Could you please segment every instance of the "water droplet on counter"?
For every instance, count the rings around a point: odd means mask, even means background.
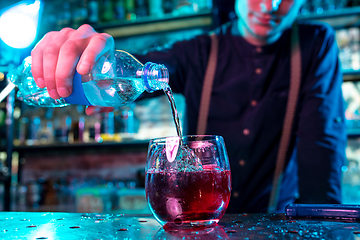
[[[182,220],[180,218],[176,218],[174,221],[175,224],[177,225],[181,225],[182,224]]]
[[[241,220],[235,220],[234,223],[243,223],[243,221]]]

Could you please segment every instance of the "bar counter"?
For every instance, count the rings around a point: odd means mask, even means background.
[[[208,240],[215,239],[286,239],[360,239],[360,221],[353,220],[349,219],[345,220],[329,219],[291,219],[282,214],[226,214],[222,219],[217,226],[209,228],[193,230],[171,230],[165,231],[152,215],[138,215],[79,213],[62,213],[56,212],[52,213],[36,212],[2,212],[0,216],[0,239],[64,239],[68,240],[75,239],[180,239],[204,239]]]

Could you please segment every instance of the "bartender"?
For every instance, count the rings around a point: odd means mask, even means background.
[[[271,192],[276,160],[289,92],[290,72],[290,42],[293,23],[304,0],[236,0],[235,9],[238,18],[214,30],[218,40],[217,66],[212,91],[206,134],[216,134],[224,137],[229,156],[232,174],[232,194],[228,211],[233,213],[252,212],[266,212]],[[286,205],[295,201],[302,203],[341,203],[341,170],[345,157],[346,136],[345,129],[343,99],[341,90],[342,76],[333,29],[328,25],[321,23],[298,22],[301,56],[301,82],[293,126],[289,143],[276,211],[283,212]],[[75,69],[81,74],[88,74],[97,58],[114,47],[114,40],[109,34],[95,32],[90,25],[83,25],[76,30],[68,28],[46,34],[32,52],[32,72],[38,86],[47,88],[52,98],[67,97],[72,91],[72,79]],[[198,36],[186,41],[181,41],[162,49],[135,56],[142,62],[150,61],[165,64],[170,73],[170,86],[174,92],[182,94],[186,97],[188,134],[196,134],[198,116],[202,87],[211,47],[211,38],[207,34]],[[88,115],[113,110],[110,108],[89,107],[85,110]]]

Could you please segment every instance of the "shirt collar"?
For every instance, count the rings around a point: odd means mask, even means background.
[[[245,38],[240,35],[240,32],[238,28],[238,21],[236,18],[232,23],[230,31],[234,41],[240,41],[241,51],[245,54],[249,53],[253,54],[256,53],[260,53],[255,49],[260,48],[248,42]],[[259,47],[262,49],[261,53],[271,53],[275,51],[278,51],[279,48],[283,48],[284,44],[285,44],[289,37],[290,39],[291,28],[285,30],[283,34],[273,43]],[[239,46],[238,43],[233,45],[235,46]]]

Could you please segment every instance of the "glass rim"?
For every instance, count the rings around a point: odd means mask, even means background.
[[[171,136],[161,137],[150,139],[149,143],[158,142],[163,142],[167,140],[165,139],[176,138],[181,138],[182,140],[186,140],[190,139],[196,141],[194,140],[198,139],[198,141],[207,140],[212,140],[219,139],[223,141],[224,141],[223,137],[220,135],[184,135],[180,137],[178,136]]]

